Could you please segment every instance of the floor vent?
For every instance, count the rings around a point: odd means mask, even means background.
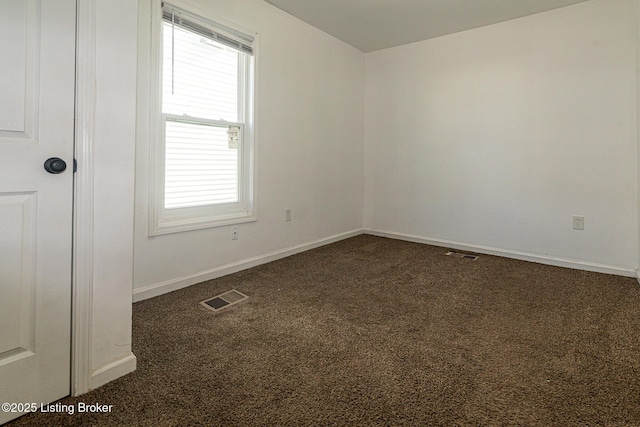
[[[450,256],[454,256],[452,257],[467,259],[476,261],[479,257],[476,255],[462,253],[450,251],[445,254],[445,255]]]
[[[201,305],[215,312],[217,312],[241,302],[249,298],[249,297],[234,289],[209,299],[200,302]]]

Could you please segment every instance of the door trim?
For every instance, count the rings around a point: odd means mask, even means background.
[[[91,387],[92,371],[91,355],[92,351],[93,287],[94,211],[94,200],[93,179],[94,175],[93,149],[95,129],[96,33],[96,0],[77,0],[76,29],[76,101],[75,112],[76,118],[74,151],[78,166],[74,179],[73,268],[72,278],[71,389],[71,396],[77,396],[89,391]]]

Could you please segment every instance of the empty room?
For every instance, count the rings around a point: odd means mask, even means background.
[[[638,154],[639,0],[0,0],[0,175],[0,423],[9,426],[188,426],[402,426],[640,426],[640,164]]]

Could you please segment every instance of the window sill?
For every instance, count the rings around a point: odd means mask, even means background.
[[[150,224],[149,235],[150,237],[169,234],[213,228],[224,226],[257,221],[257,217],[253,211],[245,214],[235,214],[227,216],[221,216],[197,219],[189,218],[190,219],[168,218],[159,219],[156,223]]]

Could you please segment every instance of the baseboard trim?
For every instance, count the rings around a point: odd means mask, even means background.
[[[640,269],[639,269],[635,271],[635,276],[639,284],[640,284]]]
[[[511,251],[490,247],[440,239],[428,238],[408,234],[379,230],[368,229],[364,228],[364,234],[365,234],[402,240],[442,247],[498,256],[549,265],[616,275],[628,277],[635,277],[640,281],[640,273],[635,270],[629,270],[611,266],[580,261],[540,255],[517,251]]]
[[[90,389],[93,390],[107,383],[123,376],[131,372],[135,371],[137,362],[136,356],[130,352],[130,353],[121,358],[98,369],[93,371],[90,380]]]
[[[246,259],[187,276],[182,277],[147,286],[133,291],[133,302],[137,302],[209,280],[217,278],[280,259],[306,251],[342,240],[363,234],[363,229],[358,229],[343,233],[284,249],[275,251],[262,255]]]

